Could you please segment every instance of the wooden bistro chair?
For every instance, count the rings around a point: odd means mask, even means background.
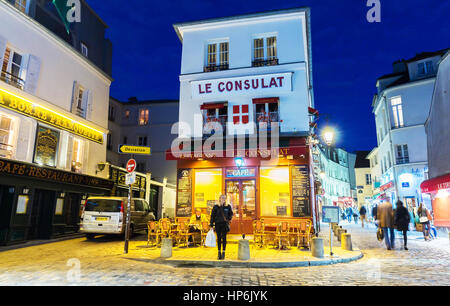
[[[201,221],[201,246],[205,246],[206,237],[210,229],[209,224],[209,222],[207,222],[203,221],[202,223]]]
[[[312,224],[311,220],[303,220],[299,222],[298,226],[299,226],[297,235],[297,247],[299,247],[301,243],[301,245],[310,249],[311,233],[312,226],[310,225]]]
[[[168,218],[164,218],[159,221],[159,234],[158,236],[160,241],[162,241],[162,239],[167,237],[172,238],[172,230],[171,226],[172,226],[170,221]]]
[[[159,243],[159,235],[158,222],[156,221],[149,221],[147,225],[148,233],[148,240],[147,245],[149,245],[150,241],[151,239],[152,241],[152,245],[158,245]]]
[[[255,246],[264,247],[265,243],[265,238],[264,222],[261,220],[254,220],[253,223],[253,238]]]
[[[289,233],[290,227],[288,222],[287,221],[283,221],[279,223],[278,230],[276,235],[277,241],[278,239],[279,249],[283,248],[282,247],[282,242],[283,240],[287,241],[288,246],[290,247],[290,243],[289,239],[290,237]]]
[[[189,232],[189,227],[187,222],[182,222],[181,220],[178,224],[177,229],[177,243],[179,247],[181,245],[181,241],[184,241],[184,245],[185,244],[187,248],[189,244],[189,237],[192,237],[192,233]]]

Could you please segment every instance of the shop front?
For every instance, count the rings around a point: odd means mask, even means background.
[[[445,175],[434,178],[425,181],[420,185],[422,193],[429,194],[431,198],[434,218],[434,225],[437,227],[450,227],[450,174]]]
[[[109,195],[114,182],[101,178],[64,171],[53,168],[15,161],[0,158],[0,244],[9,244],[22,242],[35,239],[47,239],[78,232],[80,212],[80,205],[88,195]]]
[[[228,202],[232,205],[234,215],[230,228],[230,232],[236,234],[251,234],[253,221],[257,219],[263,219],[268,223],[276,223],[282,220],[298,220],[302,218],[311,219],[316,226],[316,204],[314,200],[314,191],[309,163],[308,150],[305,146],[300,149],[303,153],[299,155],[280,155],[276,162],[271,162],[261,158],[231,158],[190,159],[186,158],[178,160],[178,171],[176,217],[181,218],[188,218],[199,208],[206,214],[210,214],[213,206],[218,203],[220,195],[225,194]],[[289,149],[284,147],[284,153],[289,153]]]

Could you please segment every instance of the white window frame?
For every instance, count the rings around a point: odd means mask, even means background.
[[[3,71],[4,62],[5,60],[5,56],[8,49],[9,51],[9,57],[8,62],[6,66],[6,72],[12,75],[12,67],[13,65],[17,66],[17,64],[13,62],[14,54],[17,54],[21,56],[21,62],[19,68],[19,72],[17,77],[21,79],[23,81],[23,85],[25,84],[26,72],[25,68],[25,64],[27,56],[24,53],[17,49],[9,45],[8,44],[3,55],[3,60],[0,64],[0,70]]]
[[[138,121],[138,125],[140,126],[144,126],[149,124],[150,120],[150,113],[148,108],[141,108],[140,110],[139,108]],[[144,122],[141,122],[141,114],[143,110],[144,112]],[[145,123],[145,112],[147,112],[147,116],[146,116],[147,121]]]
[[[29,1],[27,0],[15,0],[14,3],[14,5],[17,9],[25,14],[28,14],[29,6]],[[23,6],[22,2],[26,2],[25,3]]]
[[[0,131],[6,132],[7,134],[7,138],[8,138],[0,147],[0,149],[6,151],[10,151],[10,155],[9,158],[14,158],[16,153],[17,145],[17,139],[16,134],[18,137],[18,124],[19,120],[17,117],[10,115],[7,113],[0,112]],[[5,117],[11,120],[10,124],[9,129],[8,131],[4,130],[1,129],[1,123],[2,117]],[[2,148],[3,146],[7,147],[11,147],[11,149],[9,150]],[[5,135],[2,136],[6,136],[6,133]]]
[[[396,160],[401,159],[405,160],[407,158],[409,163],[409,149],[407,144],[399,144],[401,145],[396,145]],[[399,149],[400,147],[400,151]]]
[[[205,59],[206,67],[215,66],[229,65],[230,53],[230,44],[228,39],[222,39],[218,40],[208,41],[206,45],[206,49],[205,53],[206,57]],[[226,44],[227,48],[226,52],[222,52],[221,47],[222,44]],[[214,53],[210,52],[210,46],[214,46],[215,50],[215,52]],[[214,56],[214,61],[210,60],[210,54]],[[227,54],[225,62],[223,54]]]
[[[257,61],[255,60],[264,61],[278,59],[278,33],[265,33],[267,34],[262,34],[254,35],[252,38],[252,61]],[[258,39],[262,39],[263,41],[262,50],[263,48],[264,57],[262,58],[258,57],[257,59],[255,56],[255,40],[257,40]],[[268,53],[269,48],[268,43],[268,39],[271,38],[275,38],[274,51],[275,55],[269,58]]]
[[[394,126],[395,128],[399,128],[404,127],[404,121],[403,112],[402,101],[401,96],[395,96],[397,97],[392,97],[390,100],[394,122]]]
[[[86,92],[83,86],[79,85],[78,90],[76,94],[76,105],[75,105],[78,110],[86,111],[82,108],[83,106],[83,98],[85,93],[86,95]],[[81,97],[80,95],[81,92]]]
[[[419,76],[423,76],[431,74],[434,72],[433,63],[433,61],[432,60],[428,60],[426,61],[420,62],[417,64],[418,74]],[[420,72],[420,68],[422,64],[423,66],[423,73]],[[429,68],[427,64],[430,64],[430,66]]]

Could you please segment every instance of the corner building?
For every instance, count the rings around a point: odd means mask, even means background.
[[[180,80],[179,137],[183,139],[183,154],[174,154],[177,144],[167,151],[167,159],[177,159],[177,198],[176,217],[181,218],[189,217],[198,207],[208,214],[221,194],[225,194],[233,207],[234,217],[231,226],[231,233],[252,233],[252,221],[261,218],[268,223],[305,218],[313,220],[316,226],[316,209],[312,162],[308,141],[311,120],[308,110],[314,107],[312,84],[310,21],[310,12],[307,7],[185,23],[175,24],[174,28],[183,45]],[[215,143],[214,153],[210,154],[202,149],[214,137],[222,133],[224,137]],[[261,133],[267,133],[267,148],[262,143],[260,137]],[[258,150],[252,145],[253,141],[258,141]]]
[[[107,110],[111,77],[89,59],[88,54],[82,52],[59,35],[57,31],[38,18],[45,8],[34,1],[0,1],[0,244],[16,243],[36,239],[46,239],[71,234],[79,229],[80,205],[88,194],[108,195],[114,184],[99,170],[106,159],[106,140],[108,121]],[[84,28],[89,27],[87,16],[75,27]],[[102,31],[97,40],[101,44],[104,39]],[[58,20],[56,14],[52,20]]]

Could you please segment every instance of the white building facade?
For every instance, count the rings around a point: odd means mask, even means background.
[[[9,205],[1,208],[17,216],[8,221],[9,233],[3,233],[5,240],[23,240],[37,238],[47,238],[55,234],[64,234],[68,227],[64,225],[63,216],[71,215],[72,221],[75,220],[75,210],[84,194],[106,192],[109,187],[109,181],[103,180],[98,173],[98,164],[106,162],[106,139],[108,123],[107,111],[111,78],[64,41],[37,22],[12,5],[2,0],[0,4],[0,63],[1,67],[0,82],[0,159],[2,175],[0,201]],[[35,224],[26,222],[30,216],[32,221],[40,208],[50,215],[45,220],[37,219]],[[42,202],[48,203],[49,207],[39,208]],[[62,225],[57,228],[55,224]]]
[[[378,93],[374,98],[372,106],[376,124],[378,145],[376,155],[370,154],[372,160],[376,159],[380,166],[381,171],[380,186],[381,195],[394,203],[398,200],[402,200],[411,210],[423,201],[431,209],[431,203],[421,195],[420,185],[427,177],[428,170],[427,147],[427,140],[425,130],[425,122],[429,113],[435,80],[437,63],[442,55],[442,51],[430,53],[422,53],[409,60],[394,63],[394,73],[379,78],[377,82]]]

